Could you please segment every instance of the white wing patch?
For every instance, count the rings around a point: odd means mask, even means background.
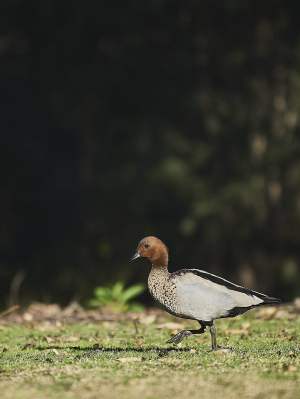
[[[201,277],[192,273],[187,272],[180,275],[176,280],[176,292],[180,309],[180,313],[186,316],[200,320],[208,321],[228,315],[231,309],[238,307],[248,307],[262,303],[264,301],[254,295],[251,295],[231,289]]]

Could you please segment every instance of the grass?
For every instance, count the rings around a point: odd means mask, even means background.
[[[222,399],[239,397],[248,398],[300,398],[300,348],[298,339],[300,330],[300,320],[258,320],[251,314],[246,317],[224,320],[217,322],[218,338],[219,344],[235,347],[232,352],[219,351],[214,353],[210,351],[210,333],[188,338],[177,347],[164,343],[173,331],[175,319],[168,319],[162,324],[135,324],[131,322],[105,322],[98,324],[88,324],[84,323],[71,325],[43,323],[35,325],[0,325],[0,390],[2,399],[54,399],[131,398],[143,398],[150,399],[161,398],[222,397]],[[194,326],[194,322],[183,321],[183,326]]]

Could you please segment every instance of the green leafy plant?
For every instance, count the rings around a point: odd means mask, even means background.
[[[126,288],[124,283],[119,281],[114,284],[114,285],[106,287],[96,287],[94,290],[94,296],[89,300],[88,305],[95,308],[104,308],[115,312],[138,311],[143,310],[143,306],[132,301],[137,297],[144,291],[145,287],[141,284],[136,284]]]

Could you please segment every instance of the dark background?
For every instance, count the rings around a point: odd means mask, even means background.
[[[144,263],[129,264],[128,259],[134,251],[138,240],[149,234],[159,235],[171,249],[171,270],[180,267],[199,267],[288,300],[299,294],[300,272],[300,39],[299,6],[297,1],[272,1],[268,2],[235,0],[219,1],[125,1],[0,0],[0,130],[1,134],[0,251],[0,285],[2,306],[15,295],[17,301],[41,300],[62,302],[89,297],[95,285],[103,285],[120,279],[130,283],[145,280],[149,269]]]

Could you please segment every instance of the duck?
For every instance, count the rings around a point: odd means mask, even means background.
[[[205,333],[206,328],[209,328],[211,339],[211,349],[214,351],[221,348],[217,344],[215,320],[223,318],[234,317],[242,314],[254,308],[264,305],[279,304],[281,300],[241,286],[206,271],[194,268],[185,268],[171,273],[168,271],[169,257],[169,252],[167,246],[158,238],[154,236],[147,236],[139,242],[135,253],[131,259],[133,261],[139,258],[145,258],[151,263],[151,269],[148,278],[148,287],[151,295],[158,304],[166,311],[171,314],[180,318],[188,319],[197,321],[200,325],[200,329],[187,329],[179,332],[168,340],[167,343],[179,344],[184,338],[193,335]]]

